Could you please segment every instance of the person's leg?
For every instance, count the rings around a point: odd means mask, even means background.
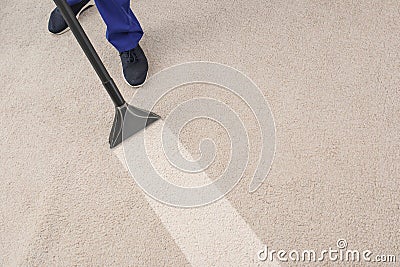
[[[70,6],[80,3],[82,0],[67,0],[67,2]]]
[[[59,8],[55,8],[51,13],[48,23],[48,30],[52,33],[57,34],[61,34],[67,31],[69,28],[67,24],[63,18],[61,12],[57,9]],[[70,5],[73,12],[78,18],[80,14],[80,13],[87,9],[89,7],[93,5],[90,1],[91,0],[67,0],[67,3]]]
[[[147,78],[148,64],[147,59],[139,44],[139,42],[143,35],[143,31],[137,19],[130,8],[130,0],[95,0],[96,5],[107,27],[106,36],[107,40],[117,49],[120,54],[124,78],[128,84],[135,87],[143,84]]]
[[[137,19],[130,8],[130,0],[95,0],[96,5],[103,19],[107,26],[106,37],[109,42],[120,52],[128,51],[136,47],[143,35],[143,31]]]
[[[147,76],[148,66],[147,59],[139,44],[139,42],[143,35],[143,31],[137,19],[130,8],[130,0],[95,0],[96,5],[107,27],[106,37],[111,44],[119,51],[122,65],[123,73],[126,82],[132,86],[139,86],[145,82]],[[57,7],[51,14],[48,27],[50,32],[60,34],[69,29]],[[89,0],[67,0],[73,11],[77,16],[90,5]]]

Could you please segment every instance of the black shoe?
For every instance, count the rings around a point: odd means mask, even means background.
[[[148,66],[148,62],[146,57],[143,51],[138,44],[136,48],[120,53],[121,63],[122,61],[123,75],[125,80],[130,86],[137,87],[141,86],[145,81],[147,77]]]
[[[69,28],[62,15],[59,9],[55,8],[51,13],[48,23],[48,30],[52,33],[57,34],[61,34],[69,30]],[[81,13],[93,5],[90,0],[84,0],[79,3],[71,6],[72,12],[76,15],[77,19]]]

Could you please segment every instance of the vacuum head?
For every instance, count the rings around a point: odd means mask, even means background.
[[[124,105],[115,108],[115,115],[114,120],[109,139],[110,149],[115,147],[136,133],[142,130],[151,124],[160,119],[160,116],[152,112],[140,109],[125,103]]]

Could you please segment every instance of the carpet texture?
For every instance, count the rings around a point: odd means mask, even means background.
[[[275,249],[311,249],[320,250],[335,246],[338,239],[346,238],[349,248],[397,255],[400,262],[400,133],[400,3],[396,1],[296,1],[138,0],[130,3],[146,32],[141,44],[149,59],[150,75],[176,64],[198,60],[219,62],[233,67],[243,72],[259,86],[269,103],[275,119],[277,134],[276,154],[270,174],[262,186],[252,195],[247,191],[252,172],[256,167],[256,153],[252,154],[250,163],[241,182],[226,198],[262,242]],[[108,146],[108,137],[113,117],[113,107],[94,72],[70,32],[60,36],[49,35],[46,28],[49,14],[54,7],[52,1],[3,0],[0,12],[0,80],[3,87],[0,91],[1,144],[0,163],[0,266],[99,266],[172,266],[201,265],[201,257],[195,262],[188,260],[177,242],[149,203],[144,194]],[[112,76],[128,100],[136,93],[123,82],[118,54],[104,37],[105,27],[96,9],[92,8],[81,16],[80,21]],[[248,125],[252,149],[261,145],[256,133],[251,130],[255,125],[239,100],[213,86],[192,85],[179,88],[155,109],[163,117],[180,101],[200,96],[212,96],[235,106],[249,116]],[[195,157],[198,153],[198,142],[206,134],[215,137],[219,149],[215,158],[223,162],[230,156],[222,130],[206,121],[197,121],[191,130],[182,131],[181,142]],[[212,179],[223,171],[225,164],[213,164],[206,173]],[[222,254],[219,261],[206,260],[225,267]],[[253,247],[255,255],[262,247]],[[323,262],[327,266],[338,264],[333,262]]]

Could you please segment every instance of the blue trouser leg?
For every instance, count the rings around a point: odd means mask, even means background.
[[[74,5],[82,1],[83,0],[67,0],[67,2],[70,6],[73,5]]]
[[[95,0],[96,5],[103,19],[107,26],[106,37],[109,42],[120,52],[124,52],[136,47],[143,35],[143,31],[137,19],[130,8],[130,0]]]
[[[130,8],[130,0],[95,0],[96,5],[107,27],[106,36],[107,40],[120,52],[124,52],[136,47],[143,35],[143,31],[137,19]],[[82,0],[66,0],[70,6],[80,2]]]

